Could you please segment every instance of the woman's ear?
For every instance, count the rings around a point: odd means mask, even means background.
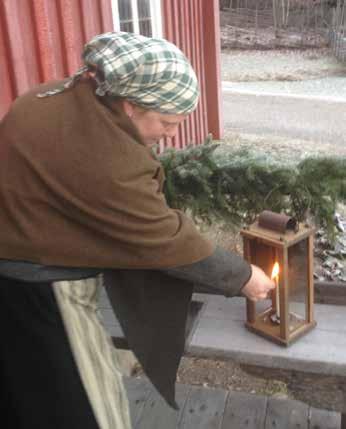
[[[134,113],[134,105],[130,102],[125,99],[124,101],[123,99],[123,107],[124,111],[129,118],[133,118],[132,117]]]

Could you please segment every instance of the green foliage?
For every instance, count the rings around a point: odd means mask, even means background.
[[[346,198],[346,159],[332,158],[309,158],[298,164],[299,172],[296,181],[296,189],[292,190],[292,199],[294,210],[299,218],[304,218],[304,211],[310,210],[316,219],[316,223],[325,226],[331,236],[334,232],[334,222],[333,220],[337,202],[345,202]]]
[[[267,209],[278,212],[283,212],[295,216],[301,221],[312,215],[318,224],[324,226],[332,237],[334,233],[334,214],[337,202],[346,200],[346,160],[331,158],[308,158],[298,164],[280,164],[269,156],[260,155],[248,150],[233,151],[229,145],[215,144],[209,139],[202,145],[178,151],[169,148],[159,157],[165,169],[166,179],[165,192],[168,205],[183,210],[190,210],[195,218],[210,223],[216,220],[237,226],[252,222],[262,210]]]

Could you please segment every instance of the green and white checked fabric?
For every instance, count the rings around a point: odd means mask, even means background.
[[[102,96],[106,94],[124,97],[143,107],[164,113],[185,114],[192,112],[196,107],[199,95],[199,90],[196,75],[184,54],[174,45],[163,39],[154,39],[130,33],[107,33],[94,37],[85,47],[83,54],[84,63],[90,70],[95,66],[96,78],[98,83],[97,94]]]
[[[85,67],[75,74],[66,87],[72,86],[75,81],[79,79],[82,73],[87,70],[93,74],[97,83],[96,93],[101,96],[107,95],[123,97],[142,107],[163,113],[174,114],[189,114],[196,108],[199,97],[199,87],[196,75],[185,55],[173,44],[163,39],[149,38],[131,33],[119,32],[109,32],[94,37],[90,42],[85,45],[82,56]],[[45,95],[54,95],[59,90]]]

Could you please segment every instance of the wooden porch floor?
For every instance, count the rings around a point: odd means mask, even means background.
[[[128,393],[133,429],[282,429],[340,429],[340,414],[328,411],[316,409],[298,401],[274,398],[270,397],[196,386],[177,385],[177,391],[176,398],[181,410],[175,411],[168,407],[149,382],[145,379],[125,378],[125,385]]]

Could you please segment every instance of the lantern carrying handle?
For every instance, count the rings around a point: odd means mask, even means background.
[[[288,216],[284,214],[273,212],[268,210],[264,210],[259,216],[258,221],[258,225],[263,228],[272,230],[280,232],[280,233],[284,233],[289,230],[293,230],[294,232],[298,232],[299,228],[299,224],[295,218]]]

